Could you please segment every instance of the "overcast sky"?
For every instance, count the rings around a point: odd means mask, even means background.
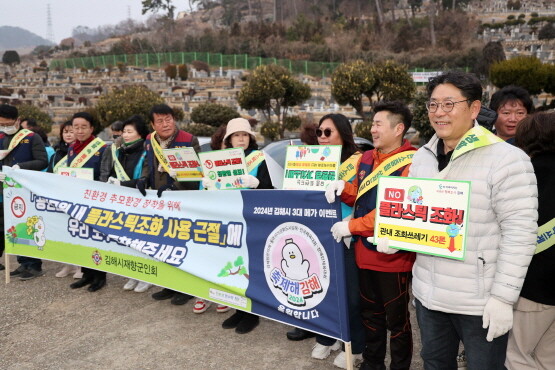
[[[146,20],[150,14],[141,15],[141,0],[0,0],[0,26],[15,26],[23,28],[47,39],[47,4],[50,4],[54,38],[58,44],[63,38],[70,37],[73,29],[77,26],[87,26],[91,28],[95,28],[101,25],[114,25],[128,18],[129,13],[133,20]],[[177,9],[176,13],[185,10],[189,10],[187,0],[177,0],[173,2]]]

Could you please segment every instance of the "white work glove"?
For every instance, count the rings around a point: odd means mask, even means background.
[[[257,188],[260,182],[255,176],[249,175],[242,175],[238,177],[238,178],[243,187],[248,188]]]
[[[1,182],[5,181],[6,175],[5,173],[1,172],[0,173],[0,182]]]
[[[329,184],[325,191],[325,195],[326,199],[330,204],[334,202],[335,200],[336,195],[339,196],[341,195],[343,191],[345,186],[345,182],[342,180],[338,180]]]
[[[492,296],[488,300],[484,308],[483,319],[483,328],[485,329],[489,327],[486,340],[490,342],[495,338],[502,336],[512,328],[513,324],[513,306],[502,301]]]
[[[351,233],[349,229],[349,221],[342,221],[335,223],[332,227],[330,231],[331,231],[334,238],[337,242],[340,242],[342,238],[346,237],[351,236]]]
[[[177,171],[174,169],[170,168],[168,171],[169,176],[175,179],[177,176]]]
[[[117,180],[119,179],[113,177],[109,177],[107,181],[108,184],[119,185],[121,184],[120,180]]]
[[[20,167],[18,164],[16,164],[11,167],[13,170],[17,170],[21,168]]]
[[[397,250],[399,249],[390,248],[389,245],[389,239],[387,238],[376,238],[376,245],[377,251],[386,254],[393,254],[399,251]],[[369,237],[368,236],[367,241],[371,243],[374,243],[374,237]]]
[[[215,189],[215,181],[207,177],[203,177],[202,180],[202,184],[203,188],[208,189],[206,190],[211,190]]]

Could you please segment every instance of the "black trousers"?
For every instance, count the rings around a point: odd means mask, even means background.
[[[93,280],[106,280],[106,272],[87,268],[82,266],[81,270],[83,274],[83,278]]]
[[[390,333],[390,348],[391,362],[390,369],[394,370],[401,369],[410,369],[413,347],[412,334],[408,306],[410,298],[408,291],[412,272],[391,273],[362,269],[360,271],[361,314],[365,330],[366,345],[363,355],[364,360],[369,369],[386,370],[385,361],[387,342],[387,329]]]

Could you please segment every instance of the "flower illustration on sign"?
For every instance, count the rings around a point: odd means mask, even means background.
[[[11,226],[6,232],[6,236],[9,242],[13,243],[11,244],[13,245],[17,236],[17,234],[15,226]]]

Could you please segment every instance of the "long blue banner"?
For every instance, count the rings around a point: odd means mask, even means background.
[[[338,204],[329,205],[321,191],[245,190],[219,191],[166,191],[160,199],[153,190],[144,197],[135,189],[40,172],[20,170],[5,167],[4,202],[6,253],[70,263],[125,276],[183,292],[349,342],[344,275],[343,247],[333,240],[330,227],[341,218]]]

